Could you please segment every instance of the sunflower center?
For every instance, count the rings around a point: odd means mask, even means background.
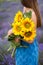
[[[26,32],[25,35],[26,37],[30,37],[32,34],[32,32],[30,31],[28,32]]]
[[[31,27],[30,26],[30,23],[28,22],[27,22],[23,25],[27,28]]]
[[[17,31],[20,31],[21,29],[20,25],[19,27],[18,25],[16,28]]]

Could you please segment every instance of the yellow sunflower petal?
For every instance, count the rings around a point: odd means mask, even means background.
[[[16,35],[20,35],[22,29],[21,26],[15,23],[13,29],[12,27],[12,32]]]
[[[34,23],[31,19],[27,18],[26,17],[23,21],[21,27],[22,25],[22,30],[27,31],[32,30],[30,29],[34,28],[35,24]]]
[[[14,18],[15,22],[17,21],[20,22],[23,16],[22,12],[20,11],[18,11]]]
[[[28,41],[29,40],[34,40],[32,39],[36,37],[36,31],[27,31],[29,32],[24,32],[24,36],[23,34],[24,38],[24,40]]]

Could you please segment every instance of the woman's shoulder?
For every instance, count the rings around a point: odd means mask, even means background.
[[[32,9],[29,10],[32,12],[32,20],[35,22],[37,22],[37,19],[35,11]]]
[[[28,8],[27,7],[26,12],[30,12],[31,10],[32,14],[32,18],[37,20],[36,14],[34,10],[30,8]]]
[[[30,8],[29,11],[33,12],[32,13],[32,15],[36,16],[36,14],[34,10]]]
[[[32,9],[30,9],[28,10],[32,12],[32,16],[31,19],[35,22],[36,28],[37,26],[37,17],[35,11]]]

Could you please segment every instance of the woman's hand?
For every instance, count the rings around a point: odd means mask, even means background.
[[[16,43],[20,42],[20,39],[19,38],[15,38],[15,42],[18,42]]]
[[[12,30],[11,28],[8,32],[7,36],[8,34],[8,36],[12,34]]]
[[[34,40],[35,39],[31,40],[28,41],[24,40],[22,40],[30,44],[32,44]]]
[[[34,40],[35,39],[27,41],[28,43],[32,44]]]

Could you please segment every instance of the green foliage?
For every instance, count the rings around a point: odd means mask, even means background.
[[[15,39],[15,36],[16,35],[12,34],[8,36],[8,41],[13,41],[11,40]]]
[[[2,54],[1,56],[0,54],[0,62],[2,62],[3,58]]]
[[[26,13],[25,12],[23,16],[25,17],[23,18],[27,17],[31,18],[32,16],[32,12],[30,11]]]
[[[4,0],[0,0],[0,2],[4,2]]]
[[[20,2],[20,0],[0,0],[0,4],[2,2],[10,1],[11,2]]]

